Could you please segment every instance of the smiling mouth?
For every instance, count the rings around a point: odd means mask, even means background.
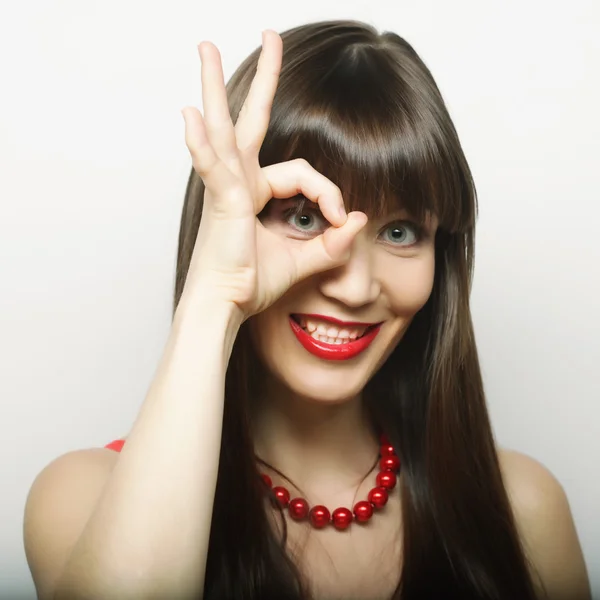
[[[338,325],[328,321],[321,321],[317,322],[309,316],[299,315],[290,315],[289,322],[293,332],[300,343],[310,353],[320,358],[328,360],[346,360],[356,356],[368,348],[377,335],[381,327],[382,323],[371,325],[355,323]]]
[[[350,323],[346,324],[338,321],[333,322],[322,318],[312,318],[309,316],[294,314],[290,314],[290,318],[301,327],[304,332],[315,340],[334,345],[340,345],[350,343],[358,340],[369,334],[378,324],[369,325],[358,323]]]

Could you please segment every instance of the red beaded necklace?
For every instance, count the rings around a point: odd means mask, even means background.
[[[310,508],[306,499],[299,497],[290,500],[290,492],[283,486],[277,486],[273,487],[271,478],[265,474],[261,474],[262,479],[275,496],[280,505],[287,510],[291,518],[297,521],[301,521],[307,518],[314,528],[320,529],[331,523],[337,530],[344,530],[354,521],[365,524],[372,517],[374,509],[382,509],[388,501],[388,493],[395,487],[397,479],[396,474],[400,469],[400,461],[387,437],[383,433],[380,437],[379,472],[376,478],[376,486],[369,491],[368,500],[359,501],[355,505],[353,511],[344,507],[337,508],[331,513],[324,505],[316,505]]]

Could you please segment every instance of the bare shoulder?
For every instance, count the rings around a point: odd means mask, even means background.
[[[95,448],[69,452],[55,459],[38,474],[32,485],[27,498],[24,514],[24,542],[27,559],[40,600],[51,596],[56,582],[73,547],[80,535],[99,498],[103,488],[118,458],[118,453],[102,448]]]
[[[568,499],[563,486],[548,468],[530,456],[513,450],[499,449],[498,453],[501,470],[524,547],[532,566],[535,580],[537,574],[550,600],[588,600],[591,595],[586,567]]]

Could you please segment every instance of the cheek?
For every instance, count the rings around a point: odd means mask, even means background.
[[[389,279],[387,296],[393,311],[399,314],[413,315],[423,307],[429,298],[433,287],[435,268],[435,263],[433,253],[422,258],[404,259],[403,264],[388,272],[394,272],[395,277]]]
[[[285,356],[289,351],[289,347],[285,347],[289,342],[289,336],[286,334],[289,327],[288,321],[289,307],[284,298],[281,299],[264,311],[251,317],[248,322],[248,325],[251,343],[254,350],[264,364],[270,367],[274,356]]]

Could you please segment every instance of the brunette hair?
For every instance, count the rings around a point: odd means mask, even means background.
[[[403,206],[416,221],[433,212],[440,222],[435,242],[435,276],[431,296],[383,367],[372,378],[363,394],[375,424],[388,435],[401,460],[402,534],[403,557],[394,599],[535,599],[535,587],[502,478],[486,405],[469,304],[474,255],[474,236],[477,207],[475,187],[455,129],[433,76],[409,43],[397,35],[354,21],[327,21],[293,28],[283,33],[283,64],[268,131],[259,155],[262,166],[302,157],[341,188],[347,208],[378,217],[393,203]],[[238,335],[227,372],[222,442],[205,580],[205,600],[306,599],[310,596],[299,570],[272,529],[264,504],[265,490],[259,477],[249,427],[248,407],[256,387],[257,362],[244,323]],[[204,185],[193,168],[188,180],[180,228],[174,303],[174,311],[181,297],[201,219]],[[238,68],[227,84],[230,112],[235,122],[255,72],[260,51],[258,47]]]

